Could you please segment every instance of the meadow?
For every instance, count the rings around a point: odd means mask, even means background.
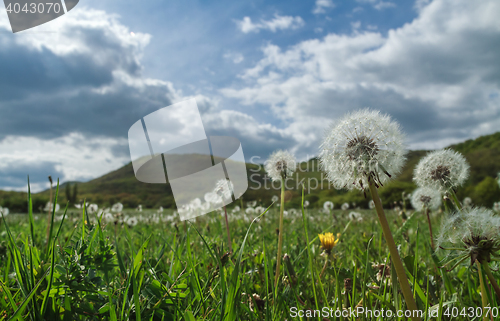
[[[361,307],[373,310],[390,310],[395,313],[392,319],[361,314],[356,318],[342,315],[310,318],[316,320],[406,320],[395,316],[397,310],[405,310],[401,293],[393,271],[390,267],[388,251],[377,220],[375,210],[365,209],[334,210],[329,212],[322,209],[289,209],[284,217],[283,270],[277,288],[273,286],[277,247],[277,231],[280,207],[276,204],[257,204],[270,207],[257,221],[258,214],[247,214],[242,210],[229,214],[234,253],[228,255],[223,216],[219,213],[211,213],[183,223],[170,211],[145,210],[141,212],[132,209],[113,214],[115,221],[84,210],[60,209],[47,229],[47,214],[9,214],[0,226],[1,294],[1,320],[306,320],[298,315],[309,315],[326,307],[332,311]],[[424,312],[423,320],[480,320],[475,311],[481,304],[480,286],[475,268],[464,265],[450,271],[441,267],[445,254],[432,251],[425,217],[422,213],[402,207],[396,210],[385,210],[419,308]],[[327,256],[323,253],[318,235],[325,232],[340,233],[338,242]],[[443,213],[439,209],[430,215],[437,233]],[[487,292],[492,307],[497,307],[497,300],[493,292]],[[47,230],[51,233],[47,244]],[[496,278],[500,273],[493,271]]]
[[[2,202],[0,234],[0,319],[7,320],[372,320],[499,320],[500,287],[498,283],[500,254],[500,182],[493,178],[500,169],[490,156],[499,156],[499,133],[450,149],[431,151],[421,158],[408,159],[403,135],[398,124],[379,112],[366,109],[348,114],[334,124],[321,145],[318,159],[322,171],[301,170],[291,151],[277,150],[271,154],[263,167],[253,168],[254,172],[264,172],[282,191],[249,188],[243,199],[230,203],[235,189],[229,177],[204,188],[205,195],[177,209],[151,206],[158,195],[168,194],[164,201],[174,201],[166,186],[159,186],[164,192],[155,194],[150,186],[130,185],[129,167],[90,182],[83,189],[127,186],[144,194],[149,206],[111,203],[109,198],[91,196],[91,202],[77,202],[77,190],[65,185],[66,199],[59,200],[59,182],[54,194],[51,187],[45,208],[28,192],[25,199],[27,214],[10,214]],[[310,186],[297,184],[293,191],[285,189],[289,180],[318,176],[329,183],[328,188],[310,193]],[[399,174],[413,183],[393,180]],[[473,155],[468,160],[461,152]],[[18,200],[9,204],[23,204]]]

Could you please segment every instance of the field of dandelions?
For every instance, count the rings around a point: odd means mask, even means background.
[[[468,177],[469,166],[463,156],[451,150],[429,152],[414,169],[414,180],[418,188],[410,194],[402,194],[398,207],[383,209],[378,192],[389,181],[397,176],[405,162],[404,136],[396,121],[376,111],[363,110],[349,114],[332,124],[320,148],[321,166],[336,189],[355,189],[369,199],[368,208],[360,208],[355,204],[335,204],[327,200],[321,208],[312,208],[302,195],[301,208],[288,208],[284,200],[284,181],[293,175],[296,164],[295,156],[287,151],[275,151],[264,165],[269,177],[281,183],[281,192],[273,191],[272,203],[240,201],[189,221],[179,221],[179,213],[169,209],[125,209],[121,203],[102,209],[99,204],[58,205],[59,189],[55,187],[45,215],[33,213],[30,193],[28,214],[11,214],[7,208],[0,208],[0,320],[388,320],[499,320],[500,289],[496,281],[500,276],[497,263],[500,247],[500,194],[493,208],[473,207],[470,199],[458,200],[456,192]],[[216,205],[224,195],[231,192],[231,182],[219,182],[213,192],[179,210],[195,213],[208,203]]]

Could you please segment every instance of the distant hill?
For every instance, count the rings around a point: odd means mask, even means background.
[[[67,203],[66,190],[66,184],[70,189],[70,195],[75,184],[78,190],[77,201],[84,199],[102,206],[108,206],[116,202],[122,202],[126,207],[133,208],[140,204],[144,207],[154,208],[161,206],[168,208],[176,207],[169,184],[145,184],[136,180],[131,162],[121,168],[93,180],[84,183],[66,183],[61,186],[58,203],[63,204]],[[496,181],[497,174],[500,170],[500,132],[494,134],[456,144],[449,147],[463,154],[471,166],[471,175],[464,187],[458,189],[458,198],[471,197],[474,203],[480,205],[491,206],[494,201],[500,201],[500,189]],[[313,206],[320,207],[326,199],[333,201],[337,206],[344,202],[355,203],[359,206],[366,206],[368,201],[361,192],[330,189],[323,172],[318,169],[318,161],[315,157],[308,161],[299,164],[295,180],[287,186],[286,200],[289,207],[299,207],[301,190],[299,182],[305,184],[306,197]],[[418,162],[428,151],[417,150],[408,152],[406,164],[401,174],[393,181],[380,189],[380,194],[385,206],[391,207],[395,201],[400,202],[403,192],[409,193],[415,189],[412,179],[414,168]],[[249,188],[243,197],[243,201],[257,200],[264,205],[270,204],[272,195],[279,195],[279,188],[271,189],[271,182],[265,179],[265,172],[262,165],[247,164],[247,172],[249,179]],[[22,211],[26,204],[26,193],[4,192],[0,191],[1,205],[9,207],[14,211]],[[48,201],[49,190],[34,195],[34,208],[37,209]],[[191,166],[188,162],[184,166]]]

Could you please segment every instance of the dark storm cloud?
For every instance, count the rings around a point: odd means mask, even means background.
[[[30,184],[35,185],[40,184],[44,185],[48,183],[48,176],[51,174],[55,185],[58,177],[64,177],[63,173],[57,170],[55,166],[60,165],[56,162],[51,162],[45,161],[43,162],[15,162],[6,167],[0,169],[0,186],[7,186],[10,188],[22,188],[26,186],[28,182],[28,177],[29,175]]]
[[[41,45],[37,44],[38,39],[31,41],[27,38],[14,38],[19,35],[0,33],[0,43],[5,44],[0,47],[0,108],[2,115],[0,119],[0,140],[8,135],[23,136],[31,136],[46,139],[61,137],[75,131],[90,136],[126,137],[129,127],[141,117],[157,109],[171,104],[172,91],[166,83],[159,81],[147,81],[141,77],[141,67],[139,63],[140,45],[125,39],[128,35],[122,30],[117,30],[117,22],[108,17],[110,28],[94,27],[87,17],[61,29],[63,39],[56,43],[49,38]],[[57,46],[67,47],[62,49]]]

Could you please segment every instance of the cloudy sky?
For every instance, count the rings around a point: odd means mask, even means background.
[[[63,181],[92,179],[130,162],[127,133],[131,125],[143,116],[172,103],[196,97],[208,135],[231,135],[240,139],[246,157],[259,156],[262,161],[276,148],[291,149],[302,159],[317,154],[325,126],[348,111],[369,107],[388,113],[400,122],[407,136],[408,147],[414,149],[431,149],[498,131],[500,127],[500,2],[496,0],[463,0],[405,1],[361,0],[351,1],[319,0],[241,1],[81,0],[78,6],[66,15],[36,28],[12,34],[5,9],[0,9],[0,189],[26,190],[26,176],[30,174],[33,190],[47,187],[47,176],[58,177]]]

